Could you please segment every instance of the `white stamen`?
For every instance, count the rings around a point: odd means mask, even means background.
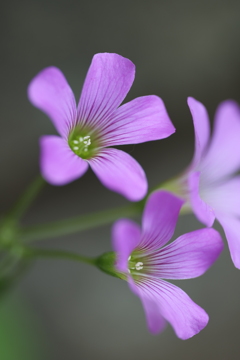
[[[89,139],[82,142],[87,146],[89,146],[91,144],[91,140]]]
[[[136,270],[140,270],[143,269],[143,263],[142,262],[138,262],[137,264],[136,262],[135,268]]]
[[[73,140],[74,145],[75,144],[78,144],[78,141],[77,140]]]
[[[75,146],[74,148],[73,146],[73,150],[79,150],[79,147]]]
[[[91,137],[89,136],[85,136],[84,139],[85,140],[89,139]]]
[[[128,258],[128,262],[131,258],[131,254]]]
[[[82,142],[83,141],[83,137],[79,137],[79,141]]]

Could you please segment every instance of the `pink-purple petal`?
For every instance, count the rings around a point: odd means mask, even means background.
[[[200,195],[200,179],[201,173],[199,172],[192,172],[189,174],[188,181],[189,191],[190,203],[192,207],[192,209],[194,213],[200,222],[204,223],[206,226],[210,227],[212,226],[215,219],[215,216],[214,211],[210,205],[209,205],[204,201],[202,199]]]
[[[131,87],[134,80],[135,72],[135,66],[131,61],[117,54],[111,53],[101,53],[94,56],[86,77],[80,98],[78,108],[78,117],[80,122],[90,127],[96,127],[100,129],[108,124],[110,117],[117,108],[123,101]]]
[[[165,191],[156,191],[151,194],[147,202],[144,210],[142,223],[143,225],[143,230],[142,239],[139,248],[143,249],[148,252],[152,250],[156,250],[166,244],[171,238],[174,232],[178,217],[180,209],[184,201],[174,195]]]
[[[126,153],[120,150],[115,149],[111,148],[107,148],[100,151],[96,157],[89,160],[89,164],[101,182],[108,188],[121,194],[131,201],[138,201],[142,199],[146,194],[147,190],[147,180],[144,172],[142,168],[136,160]]]
[[[82,176],[86,171],[88,167],[88,163],[73,153],[69,147],[67,142],[63,139],[57,136],[44,136],[40,138],[40,147],[41,151],[40,158],[40,164],[41,172],[44,178],[50,183],[54,185],[64,185]]]
[[[136,282],[136,286],[139,288],[139,295],[141,299],[145,297],[154,302],[157,306],[160,313],[172,326],[177,336],[184,340],[190,338],[198,333],[207,325],[209,318],[205,310],[192,301],[190,297],[182,290],[174,285],[159,279],[148,278],[148,279],[142,281]],[[156,316],[159,317],[158,312],[156,312]]]
[[[193,164],[196,166],[199,162],[205,151],[208,143],[209,142],[210,132],[210,124],[208,115],[206,109],[203,104],[191,97],[189,97],[188,100],[188,105],[190,109],[192,115],[195,135],[195,152],[193,160]]]
[[[234,218],[236,217],[231,217],[223,213],[217,213],[216,216],[217,219],[222,226],[224,230],[228,243],[231,257],[234,264],[236,268],[240,269],[240,219]]]
[[[70,87],[61,71],[55,67],[48,67],[40,72],[31,82],[28,88],[28,96],[33,105],[37,107],[47,114],[51,119],[59,134],[65,138],[68,136],[69,131],[75,122],[76,120],[76,104],[74,96]]]
[[[159,310],[158,305],[154,300],[150,299],[147,297],[142,297],[141,299],[145,314],[148,328],[151,333],[153,334],[157,334],[165,329],[166,325],[167,325],[166,321],[162,316],[160,311]]]
[[[220,104],[217,110],[215,118],[212,140],[206,155],[201,165],[201,170],[203,173],[205,179],[209,182],[218,181],[222,178],[225,178],[239,170],[240,164],[240,110],[239,106],[236,102],[229,100]]]
[[[110,122],[103,132],[103,139],[105,146],[109,146],[125,144],[134,144],[166,138],[176,131],[169,117],[163,102],[159,97],[153,95],[151,96],[146,96],[137,98],[118,108]]]
[[[113,248],[117,255],[116,268],[118,271],[127,272],[128,270],[128,258],[132,252],[140,242],[141,231],[139,225],[132,221],[127,219],[123,219],[116,221],[112,229]]]
[[[161,249],[160,249],[158,253],[154,253],[149,258],[149,263],[151,263],[151,271],[152,275],[167,279],[188,279],[200,276],[207,271],[212,264],[217,260],[224,246],[220,235],[215,229],[202,229],[185,234],[181,236],[173,242]]]
[[[149,331],[153,334],[156,334],[162,331],[163,331],[166,326],[166,321],[162,316],[159,307],[159,305],[154,297],[149,296],[149,290],[147,286],[140,286],[140,287],[135,284],[133,279],[129,276],[128,280],[129,286],[133,293],[140,298],[143,306]]]
[[[240,176],[236,176],[231,179],[219,184],[215,184],[214,186],[210,187],[204,191],[204,200],[213,208],[214,208],[216,213],[219,212],[224,213],[229,216],[240,217]]]

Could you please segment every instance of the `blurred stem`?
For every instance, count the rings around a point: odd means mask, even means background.
[[[18,282],[28,269],[31,265],[31,261],[26,261],[20,260],[16,263],[15,261],[15,266],[10,269],[9,267],[6,272],[6,268],[3,272],[1,269],[0,276],[0,300],[1,300],[3,296],[7,294],[10,289]]]
[[[22,216],[31,204],[45,183],[45,182],[41,176],[38,176],[24,192],[14,206],[5,216],[1,218],[0,225],[0,249],[5,248],[11,248],[17,244],[18,240],[18,235],[19,227],[18,222]]]
[[[30,185],[26,190],[21,196],[13,208],[9,213],[7,216],[6,220],[12,220],[16,221],[20,219],[20,218],[25,212],[31,204],[36,197],[39,192],[42,188],[45,183],[45,180],[40,176],[38,176]]]
[[[143,207],[143,201],[136,203],[132,203],[127,206],[93,213],[75,217],[74,218],[58,221],[48,224],[23,228],[20,231],[20,240],[26,242],[41,239],[50,238],[58,236],[70,234],[78,232],[92,228],[110,223],[122,217],[131,217],[136,215],[141,214]]]
[[[92,265],[96,267],[103,272],[109,275],[125,280],[127,279],[126,274],[119,272],[115,269],[116,254],[113,252],[108,252],[101,255],[95,258],[91,258],[74,253],[62,250],[44,249],[37,249],[26,247],[22,247],[23,253],[23,257],[30,259],[39,258],[60,259],[80,262],[85,263]]]
[[[76,253],[67,252],[67,251],[56,250],[40,249],[24,248],[24,257],[31,258],[53,258],[62,259],[86,263],[96,266],[96,260],[95,258],[91,258],[76,254]]]
[[[142,200],[138,202],[132,203],[126,206],[79,216],[69,219],[65,219],[51,223],[33,226],[23,227],[18,230],[18,236],[21,242],[28,242],[36,240],[45,239],[71,234],[94,228],[98,226],[105,225],[123,217],[133,217],[141,214],[144,208],[145,203],[152,192],[158,190],[166,190],[176,194],[176,195],[181,196],[181,187],[177,176],[164,183],[159,185],[148,192],[147,196]],[[24,200],[24,195],[15,210],[15,216],[20,214],[26,207],[40,188],[43,181],[38,179],[35,184],[34,183],[25,194],[27,200]],[[191,211],[190,207],[184,205],[181,211],[181,214],[185,214]]]

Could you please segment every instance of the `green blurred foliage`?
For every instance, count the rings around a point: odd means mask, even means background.
[[[45,352],[45,347],[40,326],[34,314],[24,301],[22,297],[15,291],[1,298],[0,303],[0,360],[38,360],[47,359]]]

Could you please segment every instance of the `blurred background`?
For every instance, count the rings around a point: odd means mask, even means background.
[[[39,172],[38,163],[39,152],[38,139],[42,134],[56,134],[55,130],[47,117],[29,103],[25,92],[30,81],[44,66],[55,65],[64,72],[78,100],[84,78],[93,55],[99,52],[115,52],[132,60],[136,65],[136,79],[127,100],[143,95],[156,94],[164,100],[170,116],[177,130],[176,134],[165,140],[124,147],[145,169],[151,187],[178,173],[189,163],[193,152],[193,130],[191,117],[185,99],[191,95],[205,104],[212,119],[218,103],[230,97],[240,102],[240,2],[232,0],[167,0],[120,0],[57,0],[10,0],[1,2],[1,33],[0,130],[0,213],[10,209],[15,200]],[[187,360],[218,359],[240,359],[239,331],[240,311],[240,272],[232,265],[227,246],[216,264],[201,278],[178,283],[193,299],[210,314],[210,323],[200,334],[187,341],[180,341],[169,325],[163,334],[153,336],[148,333],[140,301],[130,292],[126,283],[106,275],[86,265],[57,260],[38,260],[16,287],[0,301],[0,360],[29,360],[33,359],[56,360],[102,359],[106,360],[181,359]],[[54,187],[47,185],[23,220],[24,224],[38,224],[89,212],[128,204],[124,198],[104,188],[90,170],[84,177],[64,187]],[[79,234],[40,241],[37,246],[70,250],[92,256],[111,250],[110,225]],[[203,227],[190,215],[180,218],[175,236]]]

